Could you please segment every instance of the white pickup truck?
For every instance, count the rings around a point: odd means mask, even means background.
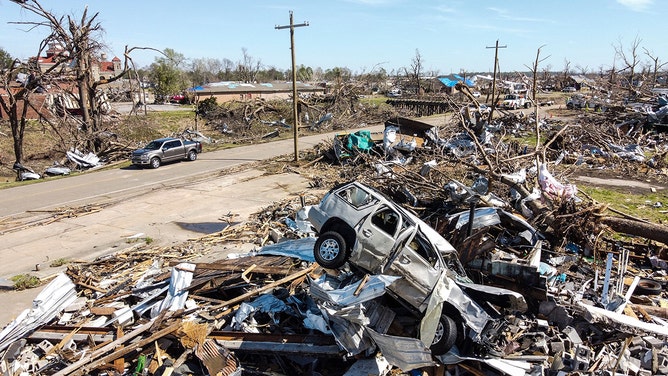
[[[506,109],[510,109],[515,110],[521,108],[528,108],[533,105],[533,101],[527,98],[523,95],[517,94],[507,94],[503,99],[498,101],[496,105],[497,108]]]

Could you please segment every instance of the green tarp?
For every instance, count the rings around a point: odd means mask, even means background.
[[[373,140],[371,138],[371,132],[368,130],[361,130],[356,132],[349,135],[347,139],[347,142],[346,146],[348,150],[358,150],[368,152],[373,148],[374,144]]]

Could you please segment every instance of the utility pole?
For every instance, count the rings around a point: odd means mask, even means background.
[[[294,34],[294,29],[297,27],[309,26],[309,22],[303,22],[305,23],[295,25],[293,22],[293,12],[289,11],[290,19],[290,24],[283,26],[276,25],[275,29],[279,30],[288,28],[290,29],[291,47],[292,73],[293,106],[293,121],[294,143],[294,158],[295,162],[299,161],[298,146],[298,127],[299,123],[298,114],[298,97],[296,83],[296,68],[295,57]]]
[[[486,48],[495,48],[495,57],[493,78],[492,93],[492,102],[491,109],[488,120],[490,123],[492,119],[495,107],[496,97],[495,98],[496,92],[496,81],[498,61],[498,48],[507,48],[507,45],[499,46],[498,38],[494,47],[487,46]]]

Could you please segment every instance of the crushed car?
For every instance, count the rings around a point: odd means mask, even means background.
[[[482,302],[493,296],[497,302],[504,296],[505,309],[515,312],[524,312],[527,308],[526,302],[520,294],[500,288],[475,284],[467,275],[458,257],[458,252],[446,239],[414,214],[393,202],[373,188],[357,181],[353,181],[335,187],[326,194],[318,205],[306,208],[308,219],[319,234],[314,246],[314,259],[325,269],[338,269],[347,264],[350,268],[365,273],[400,277],[387,286],[387,293],[407,308],[419,319],[426,317],[439,317],[434,332],[421,332],[419,336],[424,343],[430,343],[431,352],[435,355],[445,354],[455,345],[481,353],[492,348],[502,322],[497,317],[498,313]],[[472,296],[476,296],[479,301],[474,301]]]

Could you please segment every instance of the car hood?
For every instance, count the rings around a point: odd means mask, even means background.
[[[141,148],[141,149],[134,150],[132,153],[134,155],[141,155],[153,151],[150,149]]]

